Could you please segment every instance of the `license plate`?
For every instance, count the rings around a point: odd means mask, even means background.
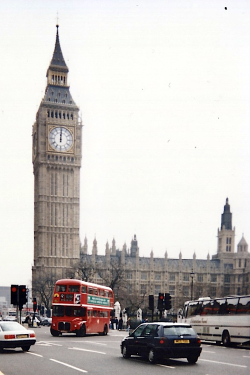
[[[177,344],[187,344],[191,342],[188,340],[174,340],[174,343]]]
[[[20,334],[15,337],[19,338],[28,338],[28,334]]]

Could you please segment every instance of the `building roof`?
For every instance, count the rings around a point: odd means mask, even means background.
[[[60,104],[76,105],[70,93],[69,87],[65,86],[48,85],[46,89],[45,95],[43,100],[46,102],[50,102]]]

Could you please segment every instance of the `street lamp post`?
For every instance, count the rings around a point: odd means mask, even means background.
[[[193,299],[193,280],[195,273],[194,274],[193,269],[191,273],[190,272],[191,280],[191,302]]]

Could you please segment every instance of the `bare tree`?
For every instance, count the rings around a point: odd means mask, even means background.
[[[89,257],[85,256],[82,257],[75,265],[74,269],[75,277],[88,282],[93,282],[94,280],[95,272],[95,268]]]
[[[115,259],[111,258],[109,265],[107,267],[102,264],[97,264],[96,268],[96,272],[98,275],[103,281],[105,285],[110,287],[112,290],[116,290],[125,285],[125,272],[118,259],[114,258]]]
[[[38,297],[39,303],[41,304],[43,303],[47,311],[51,309],[52,301],[52,299],[55,283],[57,279],[54,275],[48,275],[44,274],[46,275],[40,277],[33,281],[32,287],[32,291],[33,297]]]

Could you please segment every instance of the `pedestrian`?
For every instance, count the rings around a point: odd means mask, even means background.
[[[118,320],[116,316],[115,319],[115,329],[118,329]]]
[[[121,316],[118,323],[118,330],[122,330],[123,326],[123,320]]]
[[[127,331],[129,331],[130,327],[130,318],[128,318],[127,323]]]

